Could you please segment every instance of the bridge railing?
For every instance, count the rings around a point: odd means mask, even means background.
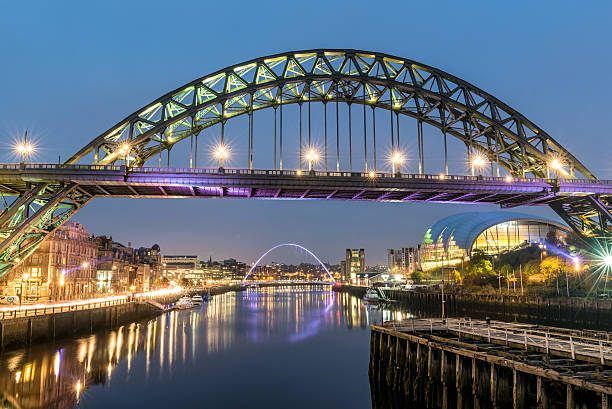
[[[78,301],[74,302],[43,305],[26,305],[19,307],[0,308],[0,320],[19,318],[38,316],[58,313],[72,311],[93,309],[124,304],[130,301],[125,297],[108,300],[101,300],[89,302]]]
[[[567,184],[612,184],[612,180],[561,178],[539,178],[480,176],[432,174],[414,174],[402,173],[398,174],[382,172],[371,173],[367,172],[308,171],[292,170],[231,169],[226,167],[221,174],[218,168],[197,168],[139,167],[129,167],[128,172],[133,173],[181,173],[185,174],[236,175],[277,176],[291,176],[342,177],[357,177],[369,179],[406,179],[415,180],[450,181],[516,183],[526,183],[555,185],[560,183]],[[125,172],[125,165],[87,165],[39,164],[0,164],[0,170],[18,170],[39,169],[62,170],[87,170],[121,172]]]

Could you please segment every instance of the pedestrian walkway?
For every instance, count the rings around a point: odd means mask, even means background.
[[[389,327],[401,332],[446,332],[452,334],[459,340],[463,338],[469,338],[489,344],[503,345],[547,354],[566,358],[577,359],[608,366],[612,364],[612,334],[597,332],[598,337],[592,337],[577,335],[578,331],[527,324],[465,319],[450,318],[445,320],[439,319],[417,319],[405,320],[400,322],[392,321],[385,322],[384,326]]]

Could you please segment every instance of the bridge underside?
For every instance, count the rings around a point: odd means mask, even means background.
[[[225,170],[194,168],[179,169],[133,168],[128,171],[119,166],[77,165],[0,165],[0,192],[4,196],[18,197],[0,214],[0,276],[22,260],[50,233],[96,196],[120,197],[173,198],[245,198],[303,200],[313,199],[390,202],[482,203],[511,207],[526,205],[549,205],[581,236],[609,239],[612,235],[612,182],[594,180],[484,177],[476,176],[402,175],[337,172],[310,172],[267,170]]]
[[[33,187],[42,184],[59,187],[75,184],[77,190],[90,196],[167,198],[190,197],[213,198],[217,197],[279,199],[324,199],[333,200],[460,203],[479,203],[498,204],[504,207],[527,205],[547,205],[572,198],[577,199],[591,195],[612,196],[612,183],[588,180],[570,180],[468,176],[420,175],[378,173],[372,176],[368,173],[352,172],[310,172],[267,170],[227,169],[223,172],[216,169],[189,169],[131,168],[127,174],[123,166],[85,166],[29,165],[22,168],[17,165],[3,169],[0,164],[0,192],[6,195],[23,195]]]

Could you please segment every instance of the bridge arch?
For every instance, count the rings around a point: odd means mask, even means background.
[[[225,68],[197,79],[164,95],[130,115],[90,142],[68,160],[66,164],[75,164],[86,156],[93,155],[92,164],[111,164],[125,157],[125,144],[129,145],[129,161],[136,167],[163,151],[169,151],[175,144],[212,126],[242,115],[252,116],[258,110],[314,101],[326,104],[334,101],[380,108],[417,119],[422,140],[422,122],[431,125],[440,130],[461,140],[468,148],[468,153],[485,155],[490,163],[497,163],[513,176],[547,177],[550,160],[561,161],[571,177],[597,179],[583,164],[549,135],[523,115],[490,94],[461,79],[436,68],[408,59],[371,51],[327,49],[288,52],[257,58]],[[253,141],[249,133],[249,147]],[[252,134],[252,121],[249,127]]]
[[[325,271],[330,278],[332,283],[335,283],[335,279],[324,264],[315,254],[305,247],[298,244],[292,243],[283,243],[275,246],[271,248],[261,255],[258,259],[249,270],[243,280],[243,284],[244,284],[253,271],[259,264],[264,257],[273,251],[279,248],[284,247],[295,247],[305,251],[314,258]]]

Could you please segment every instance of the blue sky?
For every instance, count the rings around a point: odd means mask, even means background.
[[[95,2],[67,1],[33,2],[3,2],[0,6],[0,162],[12,161],[10,142],[27,128],[37,141],[39,162],[56,162],[59,155],[64,159],[117,122],[159,96],[195,78],[251,58],[291,50],[318,48],[353,48],[385,52],[432,65],[477,85],[524,114],[565,146],[601,178],[612,179],[610,103],[612,56],[610,52],[612,6],[610,2],[451,2],[398,2],[391,4],[360,1],[342,2],[200,2],[115,1]],[[365,248],[367,264],[385,262],[385,248],[412,245],[420,240],[427,226],[449,213],[473,210],[473,205],[387,204],[336,202],[287,202],[240,200],[147,200],[97,198],[76,216],[94,234],[111,234],[118,240],[139,245],[160,244],[164,252],[198,254],[215,258],[234,257],[251,262],[272,245],[288,241],[304,244],[325,260],[337,262],[347,247]],[[518,210],[555,217],[548,208]],[[279,255],[275,258],[295,259],[295,254]],[[437,141],[425,141],[433,149]]]

